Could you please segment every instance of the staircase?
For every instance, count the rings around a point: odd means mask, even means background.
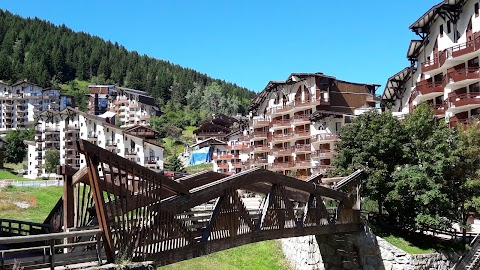
[[[455,266],[454,270],[472,270],[479,269],[480,267],[480,241],[478,233],[477,236],[472,240],[471,244],[472,248],[464,254]]]

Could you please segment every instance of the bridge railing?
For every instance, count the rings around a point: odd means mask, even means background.
[[[5,246],[10,248],[5,250],[0,250],[0,269],[12,269],[16,263],[20,262],[21,269],[29,269],[48,268],[53,269],[57,266],[77,263],[94,262],[101,263],[102,258],[101,249],[101,236],[102,230],[97,229],[87,230],[59,233],[55,233],[25,236],[0,237],[0,246]],[[65,243],[70,239],[77,239],[71,243]]]
[[[39,234],[44,233],[49,233],[51,230],[51,226],[47,224],[36,223],[32,222],[23,221],[7,219],[0,219],[0,236],[23,236]]]

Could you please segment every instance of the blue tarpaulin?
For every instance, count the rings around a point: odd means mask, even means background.
[[[210,162],[212,159],[211,151],[210,147],[205,147],[200,149],[192,151],[192,152],[190,156],[189,165],[195,165],[199,164],[206,163]]]

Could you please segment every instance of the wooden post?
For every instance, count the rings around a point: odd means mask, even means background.
[[[77,170],[67,165],[63,165],[61,166],[57,166],[57,174],[63,176],[64,183],[63,186],[63,197],[62,195],[63,203],[63,231],[68,233],[68,229],[74,227],[75,212],[74,211],[74,195],[73,176]],[[74,238],[65,238],[65,244],[72,243],[74,242]],[[71,250],[65,249],[64,253],[65,252],[69,252]]]
[[[102,235],[104,247],[108,263],[113,263],[115,258],[115,252],[113,248],[113,242],[110,230],[107,219],[103,194],[99,186],[99,177],[97,167],[98,169],[99,162],[97,156],[92,156],[86,155],[90,185],[92,189],[93,193],[93,197],[95,202],[95,207],[99,224],[100,229],[102,229]]]
[[[64,183],[63,188],[64,186],[63,193],[63,205],[64,231],[66,232],[68,228],[74,227],[74,193],[73,180],[73,176],[77,171],[71,167],[67,165],[57,166],[57,174],[63,175]]]

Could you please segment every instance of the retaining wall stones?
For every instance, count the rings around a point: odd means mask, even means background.
[[[415,255],[411,255],[397,248],[381,238],[374,235],[366,225],[365,230],[359,233],[336,235],[325,235],[288,238],[281,240],[283,252],[287,260],[295,270],[305,270],[316,269],[323,270],[346,269],[353,269],[374,270],[378,269],[393,270],[431,270],[435,269],[442,270],[452,269],[455,263],[458,259],[458,255],[449,256],[449,258],[443,254],[437,253]]]

